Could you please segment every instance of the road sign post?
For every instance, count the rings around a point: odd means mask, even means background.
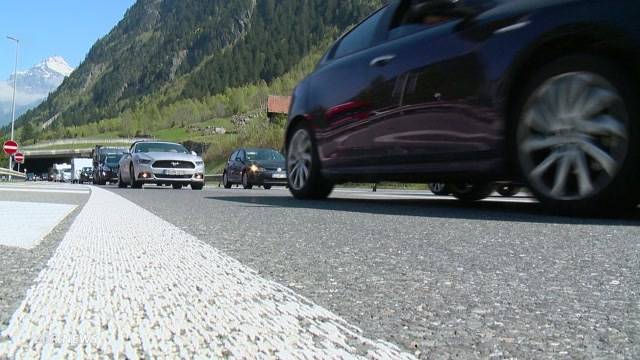
[[[23,154],[19,152],[18,152],[14,154],[14,159],[18,165],[18,167],[17,171],[20,172],[20,165],[24,163],[24,160],[25,158]]]
[[[12,167],[12,155],[16,154],[18,150],[18,143],[12,140],[9,140],[4,143],[3,147],[3,151],[8,155],[9,155],[9,170],[13,170]],[[11,180],[11,175],[9,175],[9,180]]]

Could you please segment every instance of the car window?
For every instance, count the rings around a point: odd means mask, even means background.
[[[345,56],[367,48],[371,45],[379,23],[385,12],[386,7],[384,7],[363,21],[342,38],[335,49],[333,54],[333,58],[340,58]]]
[[[188,150],[183,146],[179,144],[169,143],[157,143],[147,142],[143,143],[137,144],[135,151],[137,153],[141,153],[164,152],[172,153],[189,154]]]
[[[391,23],[388,38],[390,40],[395,39],[428,29],[429,29],[456,19],[455,17],[445,16],[441,15],[425,14],[420,16],[416,16],[410,11],[413,7],[418,6],[428,0],[404,0],[398,7]]]
[[[285,159],[283,155],[276,151],[271,149],[257,149],[253,150],[247,150],[247,159],[251,161],[284,161]]]
[[[236,159],[238,151],[234,151],[231,155],[230,154],[229,161],[234,161]]]

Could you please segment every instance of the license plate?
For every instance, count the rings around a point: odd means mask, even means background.
[[[276,179],[286,179],[286,173],[275,173],[277,174],[273,174],[272,177]]]
[[[164,170],[163,173],[165,175],[170,175],[175,176],[180,175],[184,175],[184,173],[183,171],[175,170]]]

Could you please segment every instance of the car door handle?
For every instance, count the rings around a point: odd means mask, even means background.
[[[390,54],[386,55],[375,58],[370,62],[370,66],[373,67],[385,66],[391,62],[396,58],[396,55]]]

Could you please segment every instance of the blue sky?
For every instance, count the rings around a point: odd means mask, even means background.
[[[56,55],[63,56],[72,67],[77,67],[96,40],[105,35],[115,26],[135,0],[3,0],[0,15],[0,81],[8,78],[13,71],[15,48],[14,43],[6,39],[7,34],[21,39],[20,50],[19,69],[26,69],[48,57]]]

